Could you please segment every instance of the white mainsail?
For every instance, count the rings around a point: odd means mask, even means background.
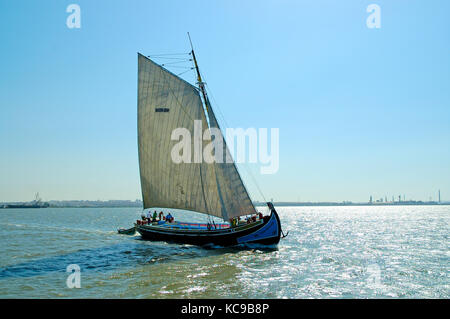
[[[138,139],[141,185],[144,208],[157,207],[173,208],[194,211],[220,217],[226,220],[232,217],[255,213],[255,209],[237,171],[234,163],[213,163],[209,164],[204,161],[200,163],[175,163],[171,157],[172,148],[178,141],[171,141],[171,133],[178,128],[186,128],[194,138],[194,120],[201,121],[204,130],[208,127],[201,99],[197,88],[158,65],[139,53],[138,58]],[[218,127],[216,119],[210,107],[208,113],[211,127]],[[224,154],[229,154],[228,149],[224,143]],[[194,141],[192,140],[190,149],[194,150]],[[209,141],[203,141],[203,148]]]

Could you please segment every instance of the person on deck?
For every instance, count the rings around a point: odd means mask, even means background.
[[[166,221],[169,223],[172,223],[174,219],[172,215],[171,216],[170,211],[166,217]]]
[[[151,213],[150,209],[147,213],[147,223],[150,223],[151,221]]]
[[[159,221],[165,220],[164,213],[161,211],[159,214]]]
[[[157,222],[157,213],[155,210],[152,217],[152,222]]]

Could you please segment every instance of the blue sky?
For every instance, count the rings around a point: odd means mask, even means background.
[[[213,94],[213,106],[222,113],[230,127],[280,128],[280,168],[276,175],[260,175],[256,165],[249,166],[266,199],[301,201],[367,201],[371,194],[376,198],[405,195],[407,199],[436,199],[439,188],[444,199],[450,199],[450,24],[448,17],[450,1],[327,1],[323,0],[223,1],[68,1],[0,1],[0,201],[31,200],[37,191],[46,199],[140,199],[136,128],[137,80],[137,51],[144,54],[189,52],[186,31],[191,33],[201,69]],[[81,7],[81,29],[68,29],[66,7],[73,2]],[[381,7],[381,29],[368,29],[366,7],[373,2]],[[240,169],[255,200],[262,200],[246,170]],[[194,74],[188,73],[184,77],[194,83]]]

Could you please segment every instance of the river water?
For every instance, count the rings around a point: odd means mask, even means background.
[[[281,241],[277,249],[213,248],[206,249],[194,246],[145,241],[136,236],[119,235],[115,232],[118,227],[129,227],[142,211],[137,208],[56,208],[34,209],[0,209],[0,298],[450,298],[449,236],[450,206],[437,206],[385,206],[317,207],[281,207],[277,208],[285,232],[289,230],[289,236]],[[69,289],[66,282],[68,277],[67,266],[76,263],[80,268],[80,288]],[[180,214],[175,214],[176,219],[187,219]],[[192,219],[200,218],[192,213]]]

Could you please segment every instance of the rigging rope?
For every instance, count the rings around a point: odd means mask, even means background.
[[[185,57],[166,57],[150,56],[146,56],[149,58],[156,59],[160,59],[175,60],[184,60],[187,58]]]
[[[179,76],[190,71],[194,69],[192,66],[191,68],[185,71],[178,74],[176,75]]]
[[[167,62],[163,64],[161,64],[162,66],[167,65],[177,64],[187,62],[192,61],[192,59],[186,59],[184,60],[171,62]]]
[[[161,54],[152,54],[148,56],[166,56],[181,55],[190,55],[190,52],[186,52],[182,53],[177,53]]]

